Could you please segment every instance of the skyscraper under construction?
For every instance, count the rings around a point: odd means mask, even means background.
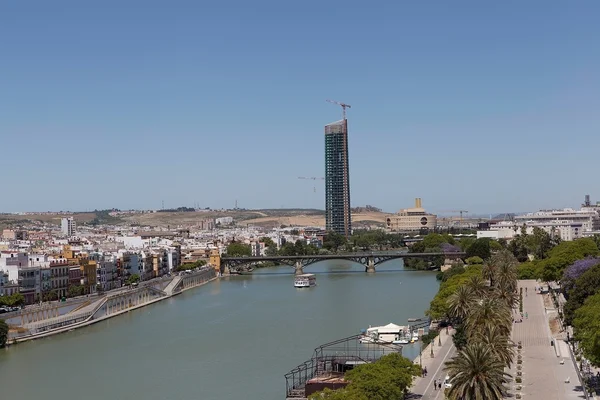
[[[350,107],[342,103],[335,103],[341,105],[344,109],[344,116],[342,120],[329,124],[325,126],[325,165],[326,207],[326,229],[329,231],[334,231],[347,237],[351,235],[351,221],[350,198],[349,175],[347,120],[345,117],[345,107]]]

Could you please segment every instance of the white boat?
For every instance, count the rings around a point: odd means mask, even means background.
[[[419,340],[419,332],[416,330],[412,332],[412,341],[415,342]]]
[[[391,323],[384,326],[369,327],[360,339],[359,338],[360,343],[392,343],[396,344],[403,343],[409,343],[410,338],[407,327],[401,326]]]
[[[314,274],[304,274],[300,275],[296,275],[294,282],[294,287],[299,288],[311,287],[316,286],[316,278]]]

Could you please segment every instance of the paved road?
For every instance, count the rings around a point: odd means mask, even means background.
[[[446,375],[444,368],[444,363],[451,358],[455,352],[455,348],[452,342],[452,330],[447,335],[445,329],[442,329],[440,336],[442,347],[439,346],[438,338],[434,339],[433,347],[434,357],[431,359],[431,345],[423,349],[421,359],[422,366],[427,368],[428,373],[426,377],[420,377],[416,379],[413,385],[409,399],[424,399],[431,400],[444,398],[443,393],[443,383],[441,391],[434,388],[433,380],[443,381]],[[419,358],[417,357],[414,363],[419,364]]]
[[[513,324],[512,338],[515,343],[522,342],[523,348],[523,386],[521,392],[526,399],[560,400],[569,399],[579,399],[584,398],[576,371],[564,342],[559,341],[555,342],[559,350],[559,355],[555,352],[555,347],[551,345],[552,337],[548,323],[548,315],[544,307],[543,295],[535,293],[536,280],[523,280],[519,282],[519,287],[523,287],[523,298],[524,312],[528,313],[528,318],[523,318],[523,322]],[[525,296],[525,288],[527,288],[527,295]],[[565,382],[569,377],[569,383]]]

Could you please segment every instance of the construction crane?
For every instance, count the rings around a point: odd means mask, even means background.
[[[314,180],[312,181],[321,180],[325,180],[325,178],[323,177],[298,177],[298,179],[309,180]],[[316,194],[316,185],[314,185],[314,189],[313,189]]]
[[[343,120],[346,120],[346,108],[350,108],[352,107],[348,104],[332,100],[327,99],[326,101],[330,103],[339,105],[342,107],[343,111]]]
[[[447,210],[445,211],[440,211],[442,212],[459,213],[460,215],[460,223],[462,227],[463,218],[463,214],[466,214],[470,211],[464,210]]]

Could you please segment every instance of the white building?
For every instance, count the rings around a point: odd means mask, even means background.
[[[76,231],[76,224],[75,220],[71,217],[67,217],[69,218],[62,218],[61,221],[61,232],[65,235],[69,237],[74,236]]]
[[[221,225],[228,225],[232,223],[233,221],[233,217],[221,217],[215,219],[215,223]]]
[[[504,221],[491,225],[488,231],[477,231],[477,238],[487,237],[495,239],[512,239],[515,235],[519,234],[523,225],[525,225],[527,234],[531,234],[535,227],[542,229],[551,235],[557,235],[564,241],[571,241],[585,236],[585,232],[591,232],[597,230],[600,220],[597,212],[590,208],[583,208],[579,211],[568,208],[560,210],[544,210],[515,217],[514,221]]]

